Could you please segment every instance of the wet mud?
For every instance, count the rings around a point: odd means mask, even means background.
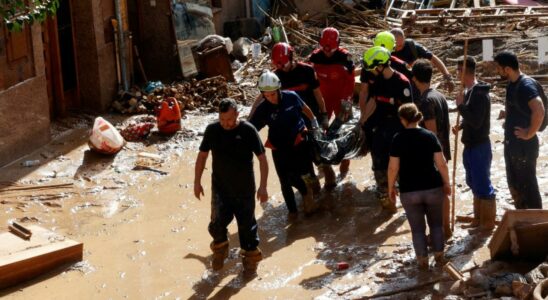
[[[7,231],[7,221],[19,220],[24,224],[36,224],[84,243],[84,260],[78,264],[63,267],[21,285],[0,291],[0,297],[7,299],[207,299],[311,299],[355,299],[412,286],[439,278],[442,270],[431,265],[430,272],[417,272],[409,227],[401,203],[393,216],[383,212],[375,197],[374,182],[369,156],[351,161],[349,175],[331,192],[322,191],[319,212],[309,217],[302,215],[293,222],[287,221],[287,213],[269,152],[270,171],[268,185],[270,200],[265,205],[257,205],[256,214],[264,259],[260,262],[257,276],[250,278],[243,276],[235,221],[229,226],[230,252],[224,268],[217,273],[209,269],[211,254],[209,247],[211,239],[207,231],[210,212],[210,158],[202,180],[206,195],[200,201],[193,196],[194,163],[203,130],[217,115],[188,115],[183,120],[184,131],[173,136],[153,135],[144,142],[130,143],[116,156],[109,157],[92,153],[86,144],[91,121],[56,134],[52,142],[24,159],[0,169],[0,230]],[[471,235],[457,223],[454,234],[446,246],[447,255],[459,269],[471,268],[489,259],[488,236]],[[498,197],[497,216],[501,217],[505,210],[513,208],[507,186],[504,166],[501,121],[495,119],[503,106],[495,103],[492,108],[492,133],[493,153],[492,178]],[[472,195],[464,180],[460,153],[458,159],[456,206],[457,215],[472,215]],[[542,133],[543,142],[537,170],[544,206],[548,206],[546,191],[548,140]],[[432,294],[432,285],[404,293],[399,299],[420,299]],[[23,167],[21,161],[40,159],[39,166]],[[141,156],[141,151],[158,155],[160,159]],[[124,122],[121,117],[109,116],[115,122]]]

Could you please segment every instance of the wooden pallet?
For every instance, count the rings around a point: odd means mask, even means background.
[[[496,21],[508,23],[516,19],[523,20],[544,18],[548,17],[548,6],[542,6],[532,7],[530,6],[496,6],[492,7],[462,8],[440,9],[431,9],[409,10],[404,12],[401,17],[402,21],[402,27],[412,27],[438,24],[476,22]]]
[[[30,239],[26,240],[10,232],[0,233],[0,289],[18,284],[55,269],[66,264],[81,261],[83,256],[83,243],[78,242],[67,239],[56,233],[35,225],[26,227],[33,233]]]
[[[517,257],[528,260],[543,260],[548,254],[548,210],[532,209],[530,210],[510,210],[505,213],[500,224],[494,234],[488,246],[492,259],[509,259]]]

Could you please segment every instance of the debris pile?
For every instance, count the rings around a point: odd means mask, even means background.
[[[218,104],[221,99],[227,97],[231,97],[237,100],[241,100],[245,99],[245,93],[236,85],[230,84],[221,76],[214,77],[201,80],[192,79],[191,81],[184,81],[162,86],[155,89],[146,95],[141,89],[135,89],[123,95],[120,99],[112,102],[112,110],[125,114],[155,114],[158,106],[167,97],[175,97],[179,103],[181,111],[190,110],[201,110],[207,112],[211,112],[215,111]]]

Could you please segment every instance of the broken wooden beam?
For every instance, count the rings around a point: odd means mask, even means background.
[[[50,272],[66,264],[81,261],[83,257],[83,244],[78,242],[67,239],[51,231],[35,225],[32,225],[27,229],[33,233],[31,237],[28,241],[24,241],[10,233],[6,233],[0,234],[0,268],[0,289],[15,285],[31,279],[37,276]]]

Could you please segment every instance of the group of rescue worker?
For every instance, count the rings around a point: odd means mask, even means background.
[[[462,79],[464,93],[457,94],[456,103],[463,120],[451,128],[447,100],[431,83],[434,66],[442,73],[447,90],[451,92],[455,87],[452,77],[442,61],[419,43],[406,38],[402,29],[379,32],[373,39],[374,46],[364,51],[360,75],[359,107],[360,113],[359,125],[364,131],[372,159],[372,167],[379,202],[386,211],[395,213],[398,193],[410,224],[413,242],[419,268],[428,269],[428,243],[432,248],[437,265],[444,262],[443,245],[452,234],[449,222],[449,196],[451,192],[447,161],[451,159],[450,132],[462,130],[463,162],[466,173],[466,182],[472,191],[474,220],[469,226],[489,231],[494,228],[496,213],[495,191],[489,178],[492,155],[490,139],[490,86],[476,78],[476,61],[470,56],[458,61],[457,76]],[[267,201],[268,166],[265,156],[265,147],[270,148],[290,221],[299,217],[293,186],[302,196],[304,214],[311,214],[317,209],[317,195],[322,191],[310,149],[311,140],[319,137],[332,126],[352,103],[357,69],[350,53],[340,45],[340,35],[337,29],[328,26],[321,33],[318,48],[312,52],[307,62],[296,61],[294,48],[286,43],[277,43],[272,47],[271,58],[274,70],[263,72],[258,81],[259,96],[252,107],[248,121],[240,120],[237,105],[233,99],[224,99],[219,106],[219,121],[211,124],[206,129],[196,164],[194,192],[198,200],[203,193],[201,179],[209,151],[213,153],[212,184],[212,211],[209,231],[212,236],[213,270],[221,270],[229,249],[227,227],[235,216],[238,225],[244,273],[254,274],[262,257],[254,212],[255,191],[260,202]],[[540,97],[542,90],[536,90],[532,79],[521,74],[515,53],[503,52],[495,57],[498,73],[509,81],[507,103],[515,103],[508,108],[505,129],[505,156],[510,190],[517,208],[542,208],[535,172],[538,144],[536,133],[543,118],[536,112],[544,110]],[[321,164],[316,167],[325,176],[324,191],[331,191],[349,173],[350,160],[342,160],[337,177],[331,165]],[[259,158],[261,176],[259,188],[255,190],[253,167],[253,153]],[[266,125],[269,130],[264,148],[258,133]],[[514,111],[523,106],[528,110],[529,116],[519,115]],[[527,150],[518,153],[517,146]],[[425,235],[427,223],[430,235]]]

